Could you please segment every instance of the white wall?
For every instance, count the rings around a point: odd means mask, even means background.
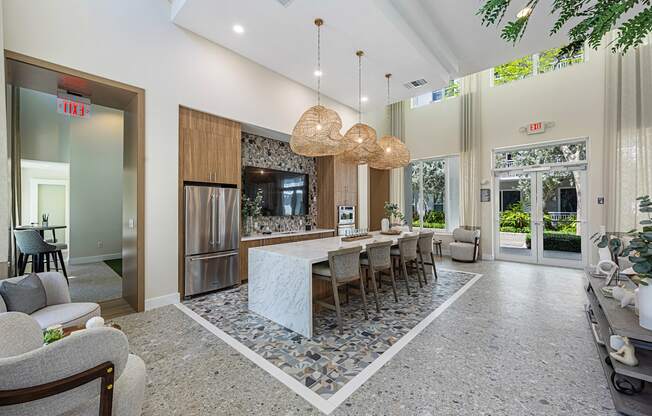
[[[604,194],[604,188],[602,172],[604,166],[603,145],[604,71],[604,51],[588,50],[587,61],[579,65],[494,87],[490,87],[490,70],[481,73],[481,132],[480,167],[481,181],[492,181],[491,168],[491,153],[493,149],[508,146],[521,145],[566,138],[589,137],[589,188],[588,193],[589,235],[597,230],[604,222],[605,215],[604,206],[597,204],[597,197]],[[413,109],[406,102],[406,142],[414,159],[448,155],[460,152],[460,99],[454,98]],[[482,242],[484,255],[492,255],[492,203],[481,203],[483,233]],[[520,132],[519,128],[533,121],[553,121],[555,126],[542,134],[528,135]]]
[[[6,95],[5,97],[6,90],[3,86],[0,93],[0,278],[7,277],[7,265],[9,246],[9,229],[11,210],[9,186],[9,169],[7,155]],[[4,45],[4,39],[2,18],[3,12],[3,0],[0,0],[0,46]],[[0,71],[0,85],[5,86],[5,75],[4,71]],[[0,60],[4,63],[4,48],[0,47]]]
[[[69,243],[69,259],[73,263],[120,257],[122,245],[122,186],[123,112],[94,104],[89,118],[77,118],[58,114],[56,108],[56,96],[23,88],[20,92],[21,155],[23,159],[63,163],[69,163]],[[38,220],[30,217],[29,204],[23,203],[23,223]],[[30,190],[27,178],[23,178],[23,202],[30,202],[25,196]],[[51,172],[27,171],[28,176],[38,174],[41,179],[51,176]]]
[[[209,41],[176,27],[169,21],[170,5],[166,0],[68,0],[64,3],[45,0],[5,0],[5,45],[7,49],[143,88],[146,92],[145,199],[145,287],[146,299],[177,292],[177,254],[179,237],[177,227],[178,106],[183,105],[210,113],[289,134],[304,110],[315,103],[315,95],[313,91]],[[356,121],[356,113],[350,108],[325,99],[324,103],[339,112],[343,119],[345,131]],[[69,30],[61,30],[62,22],[74,22],[74,33],[80,36],[71,36]]]

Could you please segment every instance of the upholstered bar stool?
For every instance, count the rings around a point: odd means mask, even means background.
[[[392,257],[397,261],[406,283],[408,295],[411,295],[409,281],[408,266],[414,266],[418,278],[419,286],[423,287],[421,279],[420,271],[417,254],[417,246],[419,237],[416,235],[406,235],[398,239],[398,248],[392,248],[390,252]]]
[[[378,275],[378,282],[382,281],[382,274],[386,273],[390,276],[394,295],[396,303],[398,300],[396,286],[390,252],[392,244],[391,240],[384,242],[370,243],[366,245],[366,254],[362,257],[360,261],[365,272],[365,277],[370,277],[375,298],[377,312],[380,312],[380,308],[376,275]]]
[[[40,272],[44,271],[43,264],[44,259],[47,266],[47,271],[50,271],[50,255],[54,259],[58,259],[61,263],[62,271],[67,280],[68,278],[61,249],[54,245],[45,242],[39,233],[34,230],[14,230],[14,234],[18,248],[20,252],[18,262],[18,268],[20,276],[24,274],[29,257],[32,256],[32,267],[34,272]],[[58,263],[56,267],[58,272]]]
[[[433,243],[434,231],[424,231],[419,234],[418,245],[418,251],[419,259],[424,276],[424,280],[427,285],[427,276],[425,268],[426,265],[432,266],[433,274],[435,281],[438,277],[436,267],[434,259],[433,248]],[[430,263],[427,261],[430,260]]]
[[[313,300],[319,305],[336,311],[339,333],[343,335],[343,326],[341,309],[338,291],[340,287],[348,285],[355,282],[359,282],[359,287],[362,299],[365,319],[368,320],[368,315],[364,280],[361,276],[360,255],[362,249],[361,245],[349,248],[345,248],[328,252],[328,262],[314,264],[312,268],[313,278],[331,282],[332,286],[334,303],[332,304],[319,300]]]

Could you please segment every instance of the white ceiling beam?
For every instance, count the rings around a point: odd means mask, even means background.
[[[447,83],[451,78],[459,74],[459,60],[448,47],[448,43],[442,34],[437,30],[421,2],[408,2],[400,0],[375,0],[378,7],[417,50],[426,61],[430,62],[434,69],[439,73],[442,80]]]

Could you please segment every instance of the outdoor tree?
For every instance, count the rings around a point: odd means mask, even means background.
[[[635,48],[644,42],[646,37],[652,30],[652,13],[651,0],[554,0],[541,3],[550,4],[550,13],[556,15],[556,20],[549,32],[552,36],[567,26],[571,26],[568,32],[569,41],[567,46],[560,50],[560,55],[572,55],[583,49],[585,42],[593,49],[598,49],[606,33],[616,29],[616,39],[610,46],[613,52],[623,54],[631,48]],[[540,0],[527,0],[515,19],[508,21],[501,30],[501,38],[512,43],[516,43],[523,37],[531,17],[539,5]],[[482,24],[486,26],[500,25],[512,3],[512,0],[486,0],[484,4],[479,10],[477,14],[482,17]]]

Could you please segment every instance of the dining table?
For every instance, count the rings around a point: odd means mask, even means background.
[[[14,227],[15,230],[34,230],[38,232],[45,241],[45,231],[52,231],[52,238],[51,242],[57,243],[56,232],[57,229],[65,229],[68,227],[65,225],[60,225],[40,224],[35,223],[31,224],[21,225]]]

